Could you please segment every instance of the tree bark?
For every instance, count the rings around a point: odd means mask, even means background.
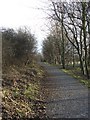
[[[87,61],[88,59],[87,55],[87,51],[86,38],[86,8],[85,10],[86,6],[86,3],[84,2],[82,2],[82,22],[83,34],[84,48],[85,54],[84,58],[85,64],[85,70],[87,78],[89,79],[88,65]]]

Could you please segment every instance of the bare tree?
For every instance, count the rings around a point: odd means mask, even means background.
[[[62,47],[61,51],[62,49],[61,55],[63,68],[65,68],[65,39],[64,37],[66,36],[69,42],[72,44],[73,48],[73,54],[75,49],[76,49],[79,57],[80,65],[81,70],[83,74],[87,76],[87,78],[89,78],[88,67],[88,55],[87,38],[87,22],[86,15],[87,3],[83,2],[70,2],[72,3],[63,2],[63,3],[57,0],[56,1],[52,0],[50,0],[51,9],[51,13],[50,18],[54,20],[55,21],[59,22],[59,23],[61,27],[62,39],[61,37],[62,41]],[[74,61],[74,55],[73,57],[73,63]]]

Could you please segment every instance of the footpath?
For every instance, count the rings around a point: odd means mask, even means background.
[[[50,118],[88,118],[88,88],[77,80],[72,77],[68,75],[58,68],[58,67],[43,63],[38,63],[42,66],[43,66],[49,75],[44,81],[43,79],[42,86],[45,94],[46,93],[47,93],[47,97],[46,95],[44,99],[45,100],[46,110],[46,115]]]

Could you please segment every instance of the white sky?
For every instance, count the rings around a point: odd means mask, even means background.
[[[46,4],[42,3],[47,1],[45,0],[0,0],[0,27],[18,28],[23,26],[27,26],[30,27],[31,31],[35,34],[39,44],[39,50],[40,48],[41,42],[42,40],[45,36],[46,27],[45,24],[47,24],[46,15],[42,10],[34,9],[37,8],[41,8]]]

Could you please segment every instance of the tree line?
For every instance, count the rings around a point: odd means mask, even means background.
[[[82,74],[87,76],[87,78],[89,78],[89,74],[90,58],[90,39],[89,24],[87,8],[90,7],[89,4],[90,2],[61,2],[57,0],[49,0],[50,5],[49,6],[49,10],[50,10],[49,14],[49,18],[51,22],[51,26],[49,34],[43,42],[43,54],[44,60],[50,63],[61,64],[63,68],[63,69],[69,64],[73,64],[73,68],[77,62],[78,64],[79,62],[81,70]]]
[[[17,30],[15,30],[11,28],[4,28],[1,30],[2,34],[2,59],[3,65],[2,63],[3,70],[4,70],[10,66],[14,65],[18,65],[18,66],[22,65],[26,65],[27,63],[31,63],[33,60],[36,52],[37,46],[37,42],[35,36],[26,28],[21,28]]]

